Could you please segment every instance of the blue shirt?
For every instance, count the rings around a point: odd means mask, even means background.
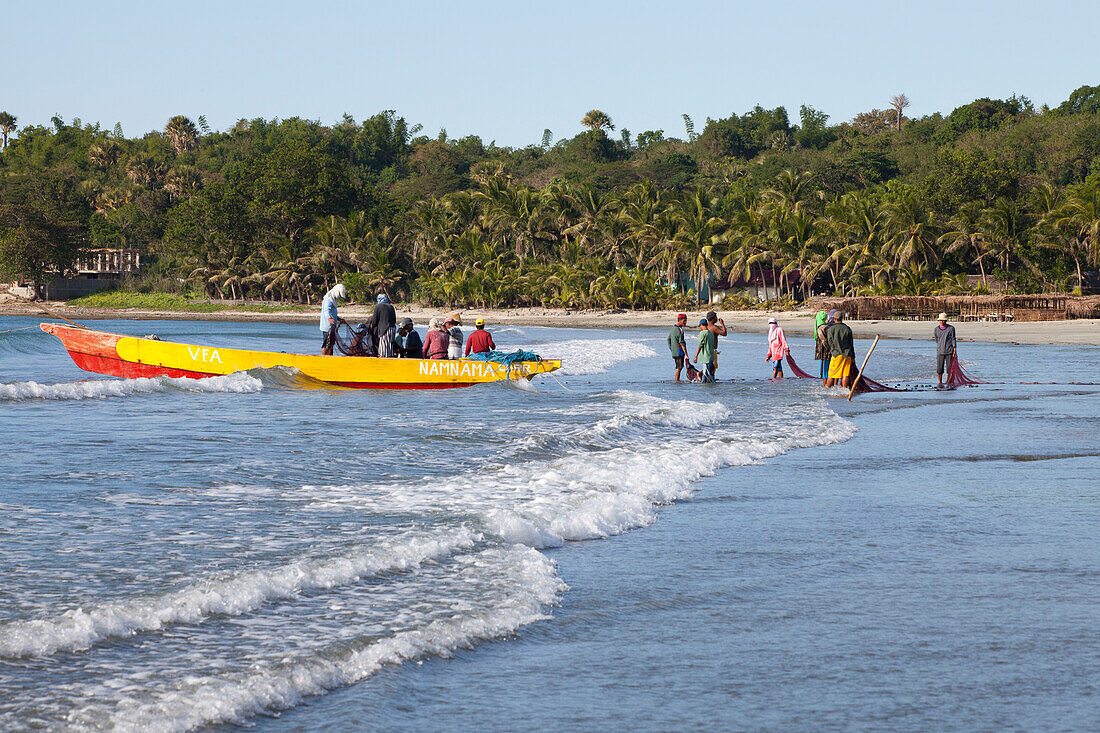
[[[320,330],[326,334],[331,326],[330,319],[335,323],[338,317],[336,300],[326,295],[323,299],[322,306],[322,310],[320,318]]]

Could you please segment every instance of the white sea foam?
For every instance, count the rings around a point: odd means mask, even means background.
[[[566,375],[591,375],[604,373],[617,364],[635,359],[657,356],[657,352],[649,346],[643,343],[626,339],[576,339],[542,344],[530,348],[545,358],[561,359],[563,364],[559,374]]]
[[[380,487],[309,487],[316,508],[351,505],[381,512],[418,512],[446,510],[480,516],[489,532],[507,541],[542,548],[558,546],[566,541],[590,539],[618,534],[654,522],[656,506],[690,496],[693,482],[726,466],[742,465],[779,455],[792,449],[841,442],[855,434],[854,425],[822,407],[802,405],[799,420],[780,420],[783,428],[734,426],[709,428],[704,436],[696,436],[690,429],[659,440],[624,445],[597,452],[582,450],[549,460],[513,463],[492,469],[440,478],[428,486],[399,484]],[[654,413],[675,416],[701,408],[712,410],[709,420],[722,413],[723,406],[687,404],[625,392],[622,398],[634,400],[641,406],[636,414]],[[614,426],[603,420],[593,430],[611,430]]]
[[[388,571],[409,570],[428,560],[471,548],[480,537],[477,533],[463,527],[430,536],[413,535],[353,549],[335,557],[305,559],[274,568],[259,570],[197,583],[161,595],[123,600],[66,612],[53,619],[15,621],[0,626],[0,659],[47,655],[62,651],[77,651],[87,649],[106,638],[131,636],[136,633],[156,630],[175,623],[199,623],[213,614],[238,615],[252,611],[269,601],[292,597],[308,590],[326,589],[354,582],[362,577]]]
[[[365,679],[382,667],[432,655],[449,657],[456,649],[507,635],[524,625],[549,617],[544,608],[556,604],[567,587],[556,574],[553,560],[526,547],[492,547],[475,555],[459,558],[458,572],[484,577],[488,573],[494,574],[491,595],[473,604],[461,600],[460,610],[413,628],[398,632],[359,647],[349,644],[287,659],[250,665],[248,672],[183,678],[169,686],[107,703],[90,703],[71,714],[70,721],[82,726],[125,731],[183,731],[219,723],[245,721],[249,716],[293,707],[307,697]],[[442,598],[437,603],[459,600]]]
[[[132,396],[132,395],[173,391],[212,393],[254,393],[262,391],[263,383],[255,377],[246,373],[240,372],[235,374],[198,379],[161,377],[147,378],[92,380],[51,384],[40,384],[32,381],[0,384],[0,401],[12,401],[34,399],[57,400],[77,400]]]
[[[601,430],[618,428],[627,423],[640,421],[656,425],[693,428],[714,424],[731,415],[729,409],[719,402],[703,403],[691,400],[670,400],[643,393],[627,390],[618,390],[613,395],[615,408],[618,412],[613,416],[600,420],[597,424]],[[607,412],[605,406],[600,412]]]

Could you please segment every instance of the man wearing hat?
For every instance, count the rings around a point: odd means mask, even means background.
[[[395,357],[394,348],[394,343],[396,320],[396,312],[387,295],[380,293],[377,297],[375,306],[369,324],[372,332],[378,340],[377,347],[378,356],[384,358],[391,358]]]
[[[675,324],[670,331],[667,338],[667,342],[675,365],[675,381],[679,382],[681,373],[686,355],[686,343],[684,335],[684,328],[687,322],[687,315],[682,313],[677,315]]]
[[[423,344],[421,338],[415,329],[414,324],[411,318],[404,318],[397,332],[398,337],[397,342],[399,345],[398,353],[400,357],[419,359],[423,358]]]
[[[449,334],[447,359],[461,359],[463,356],[463,333],[460,327],[461,323],[461,317],[459,313],[449,315],[444,323],[444,328]]]
[[[937,366],[937,387],[942,387],[945,369],[949,370],[956,353],[956,335],[954,326],[948,324],[948,318],[946,312],[941,312],[938,317],[939,324],[934,328],[934,338],[936,342]]]
[[[496,345],[493,340],[491,334],[485,330],[485,323],[483,318],[478,318],[475,322],[475,330],[466,341],[465,350],[464,354],[468,357],[472,353],[487,353],[496,349]]]

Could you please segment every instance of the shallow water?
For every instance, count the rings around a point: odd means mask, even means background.
[[[962,344],[963,365],[990,382],[1063,382],[867,395],[848,403],[807,380],[766,381],[762,336],[733,334],[722,341],[720,376],[746,379],[709,386],[673,384],[662,330],[595,330],[510,327],[494,331],[497,343],[566,359],[559,381],[540,377],[529,391],[501,384],[432,393],[315,389],[285,371],[265,370],[207,380],[119,380],[80,372],[54,338],[32,331],[0,336],[0,427],[9,437],[0,470],[0,561],[7,570],[0,613],[0,727],[171,730],[242,724],[271,729],[696,729],[701,728],[1090,729],[1098,716],[1100,581],[1098,386],[1063,384],[1091,377],[1100,348]],[[317,330],[296,325],[120,321],[95,324],[102,329],[214,345],[313,352]],[[879,381],[927,385],[933,359],[929,343],[881,341],[869,371]],[[793,338],[799,365],[813,371],[809,342]],[[31,324],[27,319],[2,319],[0,330]]]

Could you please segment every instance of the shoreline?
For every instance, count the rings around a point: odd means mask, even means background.
[[[471,327],[475,317],[484,317],[490,330],[496,325],[516,325],[587,328],[645,328],[672,327],[676,311],[579,311],[545,308],[517,308],[513,309],[460,309],[465,326]],[[1100,345],[1100,318],[1056,321],[1014,322],[955,322],[959,341],[1006,343],[1033,345]],[[318,321],[319,306],[313,311],[267,312],[236,310],[205,312],[74,307],[59,303],[46,303],[46,307],[71,320],[188,320],[237,322],[314,323]],[[776,312],[760,311],[719,312],[729,330],[744,333],[767,333],[769,317],[776,317],[789,335],[811,335],[813,310]],[[926,340],[931,338],[933,321],[873,320],[849,320],[856,338],[872,338],[876,335],[889,339]],[[418,326],[424,326],[429,318],[448,314],[455,311],[396,303],[398,318],[411,317]],[[0,305],[0,316],[51,319],[33,304],[3,301]],[[341,316],[352,323],[369,320],[371,307],[353,306],[341,308]],[[689,311],[688,331],[694,330],[690,325],[706,311]]]

